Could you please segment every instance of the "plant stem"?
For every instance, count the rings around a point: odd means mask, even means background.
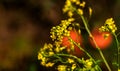
[[[63,56],[70,57],[75,59],[80,63],[82,63],[82,60],[77,57],[73,55],[65,54],[54,54],[57,56]]]
[[[80,63],[84,62],[83,61],[75,56],[66,54],[55,54],[58,56],[64,56],[71,57],[75,59]],[[90,56],[88,52],[87,54],[97,66],[99,70],[100,71],[102,71],[100,67],[99,67],[95,61],[91,56],[91,54]]]
[[[111,71],[111,69],[103,54],[102,52],[96,43],[96,40],[95,42],[94,38],[91,33],[89,29],[87,24],[88,24],[85,19],[84,16],[79,14],[80,15],[83,22],[87,31],[89,35],[92,39],[94,43],[100,54],[105,64],[109,71]]]
[[[86,53],[88,57],[90,57],[95,64],[96,64],[100,71],[102,71],[98,64],[96,62],[90,54],[79,45],[75,42],[73,41],[72,41],[78,48],[79,46],[79,49]]]
[[[119,57],[120,53],[120,47],[119,42],[117,38],[117,36],[114,32],[113,35],[114,35],[117,47],[117,51],[118,57],[117,55],[118,59],[117,58],[118,65],[118,69],[120,69],[120,55]]]

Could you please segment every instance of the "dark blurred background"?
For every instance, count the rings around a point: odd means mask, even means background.
[[[44,44],[45,42],[47,43],[51,41],[49,32],[52,27],[53,26],[58,25],[60,22],[60,20],[65,18],[65,16],[63,16],[62,10],[64,3],[65,0],[0,0],[0,71],[47,71],[47,69],[41,66],[38,60],[37,59],[37,54],[39,50]],[[113,17],[115,20],[117,24],[116,24],[118,27],[120,27],[119,22],[120,24],[120,0],[86,0],[87,4],[93,8],[93,14],[90,21],[90,26],[93,27],[97,24],[100,24],[105,22],[106,18]],[[120,28],[118,28],[118,31],[116,32],[119,32]]]

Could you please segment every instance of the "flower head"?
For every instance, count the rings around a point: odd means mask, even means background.
[[[80,0],[66,0],[65,5],[63,9],[63,13],[68,13],[68,16],[71,17],[75,14],[72,14],[77,11],[78,11],[78,14],[83,15],[83,8],[85,7],[86,3],[85,1],[81,2]]]
[[[71,69],[74,70],[76,68],[76,64],[72,64],[72,65]]]
[[[73,63],[75,61],[72,59],[68,58],[68,61],[69,63]]]
[[[105,22],[104,26],[103,26],[100,28],[98,29],[101,31],[107,31],[112,33],[116,33],[115,32],[117,29],[116,24],[115,26],[113,18],[108,18]]]
[[[57,70],[60,71],[66,71],[67,66],[65,65],[58,65],[58,66]]]
[[[52,28],[50,34],[51,32],[51,36],[50,36],[54,42],[55,39],[56,40],[61,41],[64,35],[65,36],[69,36],[70,33],[68,29],[69,25],[74,21],[74,18],[70,18],[67,20],[62,20],[60,25],[57,26]]]
[[[46,65],[46,67],[52,67],[55,63],[48,62]]]
[[[92,13],[92,9],[93,8],[89,7],[89,14],[91,17]]]

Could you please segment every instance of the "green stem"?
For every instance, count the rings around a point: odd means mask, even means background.
[[[118,57],[117,61],[118,63],[118,69],[120,69],[120,47],[119,42],[117,38],[117,36],[114,32],[113,35],[114,35],[117,47],[117,51]]]
[[[80,63],[83,63],[83,61],[75,56],[66,54],[56,54],[54,55],[60,56],[64,56],[71,57],[75,59]],[[102,71],[100,67],[99,67],[95,61],[89,54],[88,52],[87,54],[97,66],[99,70],[100,71]]]
[[[80,63],[82,63],[82,60],[77,57],[73,55],[65,54],[55,54],[55,56],[63,56],[70,57],[75,59]]]
[[[100,71],[103,71],[101,69],[92,56],[85,50],[79,45],[75,42],[73,41],[72,41],[78,48],[79,46],[79,49],[86,53],[88,57],[92,59],[92,60],[95,64],[96,66],[97,64],[97,68],[98,67]]]
[[[94,38],[91,33],[89,29],[86,21],[84,17],[82,16],[84,15],[81,15],[78,13],[81,17],[85,26],[86,29],[89,35],[92,39],[94,43],[100,54],[105,64],[109,71],[111,71],[111,69],[103,54],[102,52],[96,43],[96,40],[95,42]]]

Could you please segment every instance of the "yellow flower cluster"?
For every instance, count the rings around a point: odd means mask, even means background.
[[[48,67],[51,67],[55,64],[51,62],[48,62],[49,58],[45,57],[47,56],[45,55],[50,56],[54,55],[53,49],[53,45],[51,44],[45,44],[43,48],[41,48],[38,54],[38,60],[41,60],[41,65]],[[48,51],[48,52],[47,53],[47,51]]]
[[[67,20],[62,20],[60,25],[57,26],[52,28],[50,34],[51,32],[51,36],[50,36],[54,42],[53,43],[53,44],[48,43],[50,44],[45,44],[43,48],[40,48],[40,50],[38,54],[38,60],[40,60],[41,65],[48,67],[52,67],[55,63],[55,62],[60,61],[60,62],[64,62],[60,56],[58,55],[57,54],[65,52],[67,52],[66,47],[62,46],[61,45],[62,41],[61,43],[63,36],[70,36],[70,32],[68,31],[72,30],[72,26],[71,28],[72,25],[70,25],[74,20],[74,18],[70,18]],[[74,63],[73,65],[74,59],[69,59],[71,58],[67,59],[68,58],[65,59],[67,63],[72,64],[71,66],[73,66],[69,69],[75,69],[76,65]],[[58,70],[60,71],[64,71],[66,66],[62,65],[60,66],[58,66]],[[54,57],[55,59],[56,60],[53,59]]]
[[[52,67],[56,65],[54,64],[58,62],[57,61],[62,63],[66,63],[65,64],[61,64],[57,66],[57,70],[60,71],[73,71],[77,69],[80,69],[81,71],[85,71],[92,70],[90,69],[96,70],[96,69],[91,67],[93,67],[93,64],[92,59],[90,59],[84,60],[84,58],[80,59],[79,57],[79,61],[76,61],[76,57],[73,56],[68,54],[64,54],[62,53],[65,48],[66,47],[62,47],[58,44],[61,44],[58,42],[56,40],[54,44],[50,44],[49,42],[49,44],[45,44],[43,48],[41,48],[38,54],[38,60],[42,61],[40,63],[40,64],[46,67]],[[79,66],[79,63],[84,66],[81,67]],[[62,58],[63,56],[65,58]],[[62,57],[60,57],[61,55]]]
[[[65,5],[63,9],[63,12],[66,13],[67,12],[69,17],[72,17],[73,15],[73,13],[76,9],[81,16],[82,14],[83,16],[83,10],[80,8],[77,9],[74,7],[74,5],[84,8],[86,3],[87,2],[82,1],[84,2],[80,2],[79,0],[66,0]]]
[[[50,34],[51,32],[51,36],[50,36],[54,42],[54,40],[55,40],[62,41],[60,40],[64,37],[62,36],[69,36],[70,34],[69,29],[68,31],[68,27],[71,23],[72,22],[74,21],[74,18],[70,18],[67,20],[62,20],[60,25],[57,26],[52,28]]]
[[[101,31],[108,31],[112,33],[116,33],[115,32],[117,29],[116,24],[115,26],[113,18],[108,18],[105,22],[104,26],[100,26],[102,27],[98,29]]]
[[[53,44],[48,43],[50,44],[44,44],[44,47],[40,49],[40,51],[38,53],[38,60],[42,61],[40,63],[40,64],[46,67],[51,67],[55,64],[54,60],[51,60],[51,58],[54,58],[55,54],[56,54],[65,49],[67,47],[61,47],[59,42],[55,41],[55,43]],[[57,55],[56,57],[58,57]],[[71,61],[70,59],[69,61]]]

